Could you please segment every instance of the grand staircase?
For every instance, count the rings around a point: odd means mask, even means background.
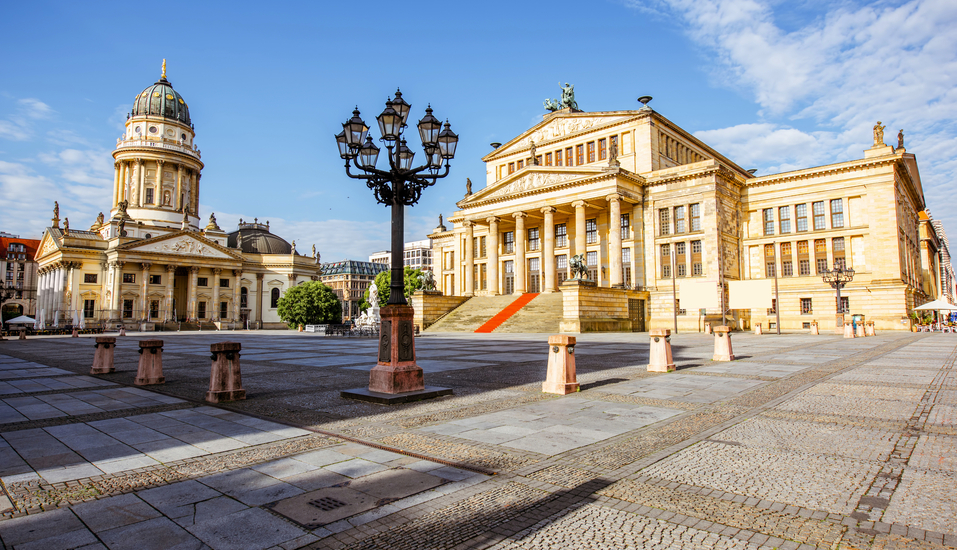
[[[485,325],[484,331],[498,333],[527,333],[558,332],[560,321],[562,317],[562,296],[560,292],[546,294],[539,294],[500,324],[488,322],[521,298],[513,295],[499,296],[477,296],[470,299],[429,327],[425,332],[475,332]]]

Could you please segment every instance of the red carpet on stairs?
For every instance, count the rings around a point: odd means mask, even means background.
[[[510,304],[484,324],[474,331],[476,333],[491,333],[503,323],[540,294],[538,293],[527,293],[522,295]]]

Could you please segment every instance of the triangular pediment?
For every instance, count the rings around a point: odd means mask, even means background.
[[[634,118],[638,111],[614,111],[612,112],[578,112],[556,113],[500,147],[482,159],[487,162],[520,151],[528,149],[534,140],[537,147],[578,134],[585,131],[618,124]]]
[[[144,252],[185,256],[194,256],[206,258],[235,259],[242,259],[241,252],[228,249],[193,232],[183,231],[143,240],[127,243],[117,248],[127,252]]]
[[[591,170],[587,172],[573,172],[548,169],[541,170],[525,169],[509,176],[459,202],[459,206],[475,202],[503,197],[540,189],[544,189],[571,181],[595,175],[595,171]]]
[[[46,230],[37,249],[37,253],[35,259],[38,260],[60,249],[60,244],[56,238],[55,239],[50,229]]]

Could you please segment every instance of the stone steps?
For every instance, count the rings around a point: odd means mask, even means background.
[[[518,298],[512,295],[504,296],[479,296],[473,297],[457,308],[450,312],[428,328],[425,332],[473,332],[499,312]]]
[[[558,333],[561,320],[563,316],[562,292],[541,294],[507,320],[492,332],[499,333]]]
[[[562,316],[562,294],[558,292],[538,296],[492,332],[497,333],[527,333],[548,332],[557,333]],[[504,296],[475,296],[429,327],[425,332],[473,332],[517,299],[515,295]]]

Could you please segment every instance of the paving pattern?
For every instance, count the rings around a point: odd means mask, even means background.
[[[430,384],[454,388],[453,397],[392,407],[343,400],[338,391],[366,385],[376,352],[376,341],[279,332],[163,333],[166,385],[133,387],[138,357],[135,336],[118,339],[115,374],[89,376],[93,350],[88,338],[45,338],[0,342],[0,541],[4,549],[25,548],[271,548],[722,549],[823,548],[924,549],[957,548],[957,336],[938,334],[887,334],[852,341],[833,336],[734,334],[736,362],[712,363],[712,336],[683,333],[672,337],[677,373],[647,373],[647,334],[581,335],[575,352],[582,392],[563,397],[540,393],[547,354],[546,335],[428,335],[417,339],[417,356]],[[241,341],[245,401],[214,406],[202,402],[209,375],[209,344],[226,340]]]

